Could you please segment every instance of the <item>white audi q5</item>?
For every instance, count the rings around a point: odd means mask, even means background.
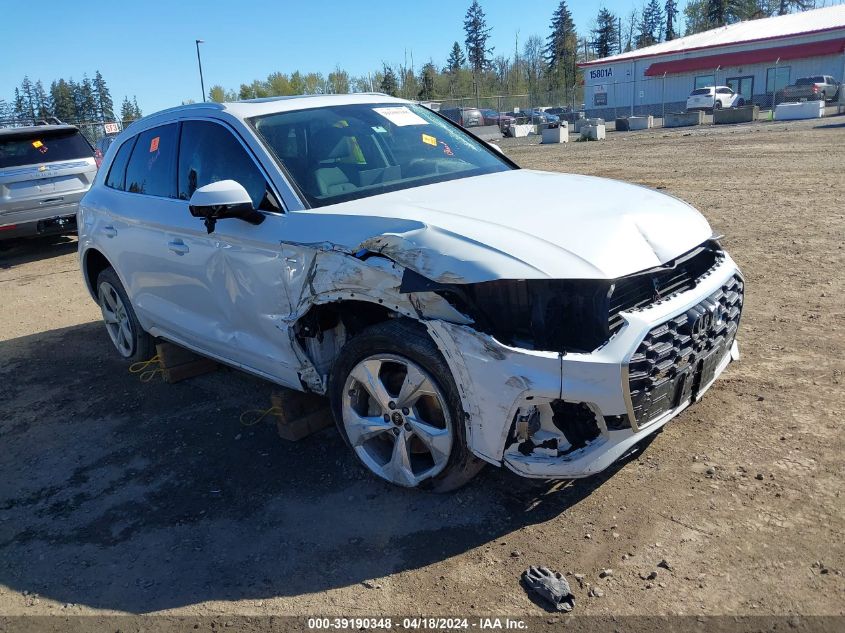
[[[398,485],[444,491],[462,485],[486,463],[505,466],[524,477],[582,478],[601,471],[700,398],[738,353],[736,338],[743,301],[743,277],[700,213],[681,200],[643,187],[591,177],[521,169],[499,151],[438,114],[412,103],[376,93],[268,99],[224,104],[192,104],[157,113],[132,124],[112,144],[79,212],[79,251],[83,275],[117,351],[128,361],[152,356],[152,338],[161,338],[284,386],[328,396],[341,435],[370,472]]]

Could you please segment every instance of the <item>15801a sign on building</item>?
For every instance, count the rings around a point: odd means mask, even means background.
[[[612,67],[608,67],[606,68],[602,68],[589,71],[589,75],[591,80],[608,78],[612,78],[613,74]]]

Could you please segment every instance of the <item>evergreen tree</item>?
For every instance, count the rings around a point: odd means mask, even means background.
[[[429,100],[434,97],[436,69],[432,62],[428,62],[422,67],[420,78],[420,88],[417,97],[421,100]]]
[[[548,67],[549,85],[551,89],[567,86],[573,83],[577,70],[577,35],[571,12],[568,8],[565,0],[561,0],[553,15],[550,27],[552,32],[548,37],[544,52],[544,58]]]
[[[121,105],[121,109],[120,118],[122,123],[127,124],[135,119],[135,115],[132,103],[129,100],[125,95]]]
[[[466,59],[462,50],[457,40],[453,45],[446,65],[445,72],[454,74],[463,67],[466,62]]]
[[[53,114],[62,121],[72,121],[76,120],[76,113],[72,90],[68,83],[64,79],[60,79],[51,83],[50,89],[50,93],[53,105]]]
[[[398,83],[396,75],[392,68],[385,63],[383,72],[383,76],[379,85],[380,91],[391,96],[397,96],[398,92]]]
[[[133,96],[133,100],[132,104],[133,114],[134,119],[140,119],[143,115],[141,110],[138,105],[136,96]]]
[[[77,105],[77,116],[80,121],[90,122],[98,119],[97,104],[93,84],[87,75],[83,75],[83,81],[77,84],[77,94],[75,101]]]
[[[600,58],[608,57],[616,52],[619,46],[619,36],[617,18],[605,8],[601,8],[596,20],[596,27],[593,33],[594,38],[593,45],[596,55]]]
[[[472,4],[468,10],[464,19],[465,42],[469,64],[474,73],[478,74],[490,67],[493,48],[487,48],[491,30],[486,24],[486,18],[478,0],[473,0]]]
[[[663,10],[658,0],[650,0],[643,9],[638,27],[637,43],[637,47],[640,48],[652,45],[661,41],[663,29]]]
[[[37,117],[42,119],[52,116],[52,104],[45,90],[41,81],[37,80],[33,86],[33,96],[35,109]]]
[[[99,70],[96,70],[93,85],[96,107],[96,113],[99,120],[104,121],[113,119],[114,115],[114,104],[106,83]]]
[[[6,103],[5,99],[0,98],[0,122],[9,119],[13,118],[13,106],[7,102]]]
[[[21,88],[20,92],[22,99],[22,114],[23,118],[32,119],[36,119],[36,114],[34,93],[34,89],[31,81],[28,76],[25,76],[21,84]]]
[[[666,41],[674,40],[678,35],[676,27],[676,22],[678,14],[677,0],[666,0],[665,6],[666,24],[665,37]]]
[[[729,21],[730,10],[729,5],[729,0],[706,0],[706,12],[707,20],[711,28],[719,27],[726,25]]]
[[[14,91],[13,116],[17,119],[22,119],[26,117],[26,108],[23,96],[21,95],[20,90],[16,87]]]
[[[813,8],[816,3],[812,0],[779,0],[778,15],[784,15],[791,12],[792,9],[796,9],[802,11]]]

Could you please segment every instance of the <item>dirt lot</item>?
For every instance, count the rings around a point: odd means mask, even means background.
[[[845,614],[845,502],[843,496],[843,388],[845,265],[845,127],[838,117],[823,123],[764,124],[726,129],[613,134],[606,143],[505,147],[522,166],[630,179],[684,198],[704,211],[746,274],[748,295],[739,339],[743,356],[697,406],[687,410],[638,454],[599,477],[579,482],[530,483],[492,467],[456,495],[436,496],[395,489],[371,479],[354,461],[333,429],[293,445],[280,441],[269,423],[244,429],[237,421],[242,410],[266,405],[271,385],[227,369],[179,384],[141,383],[114,354],[78,272],[73,240],[21,244],[0,254],[0,614],[67,614],[163,611],[181,614],[542,614],[519,587],[519,573],[531,563],[583,575],[583,586],[571,575],[578,614]],[[589,597],[588,584],[603,590],[603,597]]]

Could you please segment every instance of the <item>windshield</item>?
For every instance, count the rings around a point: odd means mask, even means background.
[[[51,130],[47,125],[40,129],[34,130],[30,133],[13,134],[6,138],[0,137],[0,168],[22,166],[48,162],[93,157],[93,151],[89,144],[77,130]]]
[[[387,103],[344,105],[279,113],[253,118],[251,122],[264,143],[283,165],[311,206],[318,207],[397,190],[513,169],[511,165],[487,145],[469,136],[424,107],[408,104]]]

